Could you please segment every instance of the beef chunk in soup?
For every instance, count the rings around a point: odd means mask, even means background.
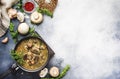
[[[24,60],[27,60],[27,55],[26,53],[23,57]]]

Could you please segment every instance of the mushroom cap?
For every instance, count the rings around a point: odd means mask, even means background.
[[[45,68],[42,70],[41,71],[39,74],[40,77],[42,78],[46,76],[48,72],[48,70],[49,69]]]
[[[17,10],[12,8],[11,7],[8,11],[9,18],[12,19],[17,17]]]
[[[18,32],[23,35],[27,34],[29,30],[29,26],[25,23],[21,23],[18,27]]]
[[[17,15],[17,19],[21,22],[23,22],[25,17],[24,18],[24,14],[22,12],[18,12]]]
[[[32,13],[30,19],[31,17],[31,22],[36,23],[34,24],[38,24],[42,22],[43,20],[43,15],[42,14],[37,12],[38,11],[36,11]]]
[[[49,72],[52,77],[57,77],[59,74],[59,68],[57,67],[52,67]]]

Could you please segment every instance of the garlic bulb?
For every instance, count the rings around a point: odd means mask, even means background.
[[[59,74],[59,68],[55,67],[52,67],[49,72],[52,77],[57,77]]]
[[[23,35],[27,34],[29,32],[29,28],[28,24],[24,23],[21,23],[18,27],[18,32]]]
[[[21,22],[23,22],[25,17],[24,18],[24,14],[20,12],[18,12],[17,15],[17,19]]]
[[[37,12],[38,11],[36,11],[32,13],[30,19],[31,17],[31,22],[36,23],[34,24],[38,24],[42,22],[43,20],[43,15],[42,14]]]
[[[48,71],[48,70],[49,69],[45,68],[42,70],[41,71],[39,75],[41,78],[45,77],[47,75]]]

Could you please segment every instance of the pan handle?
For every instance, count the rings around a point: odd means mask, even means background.
[[[15,62],[9,69],[1,74],[0,75],[0,79],[3,79],[11,73],[12,73],[16,72],[19,68]]]
[[[7,76],[12,72],[12,69],[10,67],[8,70],[1,74],[0,75],[0,79],[3,79]]]

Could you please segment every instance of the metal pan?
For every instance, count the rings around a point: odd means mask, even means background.
[[[1,74],[0,75],[0,79],[4,79],[4,77],[5,77],[11,73],[12,73],[16,72],[19,68],[23,70],[23,71],[30,72],[36,72],[41,70],[48,64],[50,59],[54,54],[54,52],[46,43],[41,37],[37,37],[29,36],[30,37],[26,37],[20,40],[16,45],[14,49],[15,51],[16,49],[21,42],[27,39],[34,38],[38,39],[43,42],[46,46],[48,50],[48,58],[46,62],[43,66],[38,68],[34,70],[28,70],[24,68],[21,66],[16,62],[5,72]]]

